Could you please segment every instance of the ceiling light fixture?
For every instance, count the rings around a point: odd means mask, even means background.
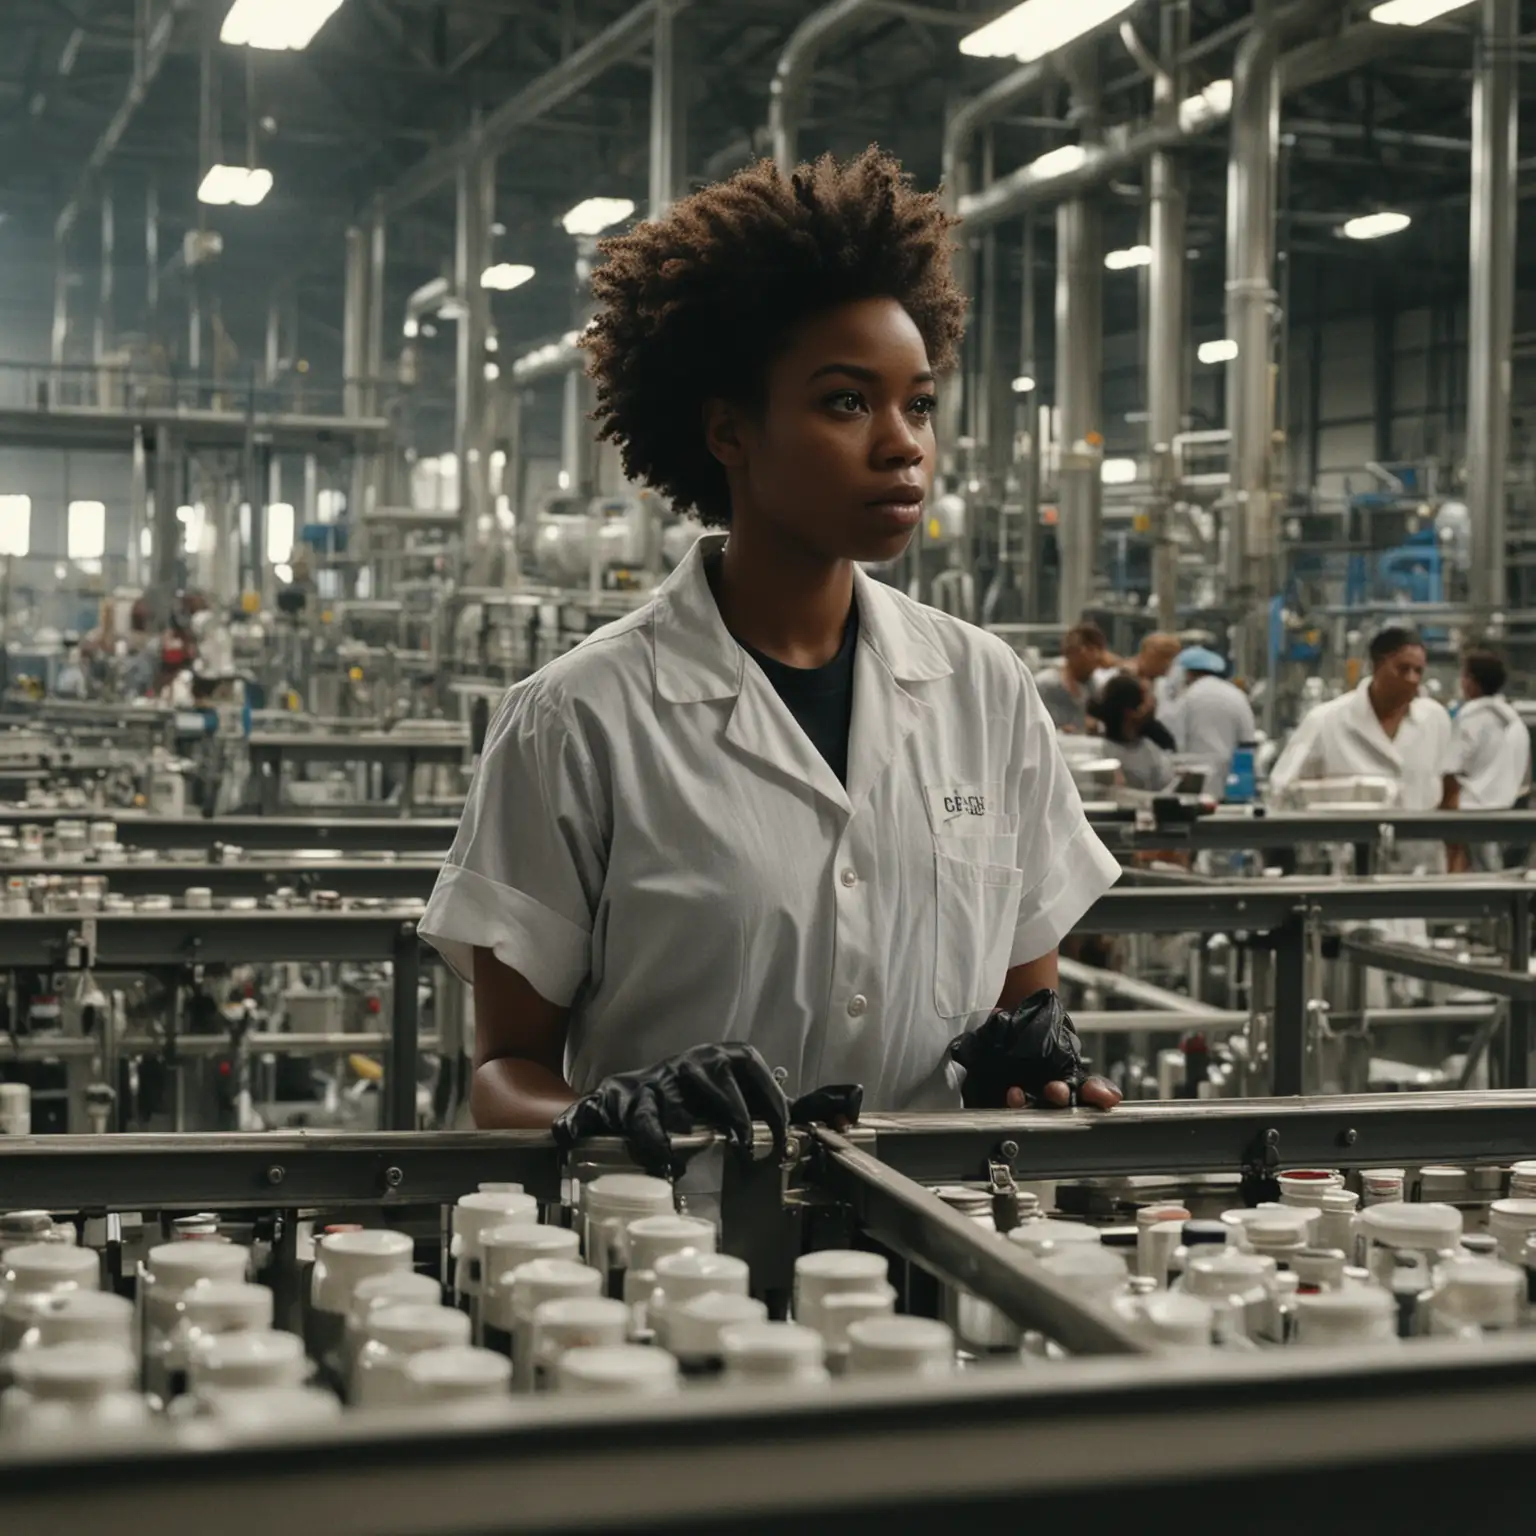
[[[220,29],[220,40],[226,44],[274,51],[301,50],[307,47],[321,28],[340,7],[342,0],[235,0]]]
[[[1360,241],[1372,240],[1399,233],[1411,225],[1411,216],[1402,212],[1384,210],[1350,219],[1341,226],[1339,233],[1345,238]]]
[[[1137,461],[1132,458],[1108,458],[1101,463],[1101,484],[1108,486],[1120,486],[1133,484],[1139,475]]]
[[[1201,343],[1197,350],[1197,356],[1200,363],[1208,365],[1226,363],[1236,359],[1239,352],[1238,342],[1229,338]]]
[[[1420,26],[1466,6],[1471,0],[1387,0],[1371,9],[1368,19],[1379,24],[1412,27]]]
[[[198,188],[198,200],[202,203],[215,206],[237,205],[249,207],[259,205],[272,189],[273,177],[270,170],[219,164],[209,168]]]
[[[1107,253],[1104,259],[1105,268],[1112,271],[1118,271],[1150,266],[1153,259],[1153,252],[1149,245],[1137,245],[1132,247]]]
[[[1026,0],[1006,13],[960,40],[960,52],[973,57],[1012,57],[1026,64],[1056,51],[1128,11],[1135,0]]]
[[[483,289],[501,292],[512,291],[528,282],[536,275],[534,266],[509,263],[499,263],[485,269],[481,276],[481,285]]]
[[[1036,381],[1031,375],[1023,374],[1014,378],[1012,382],[1012,389],[1015,394],[1025,394],[1033,392],[1036,387]]]
[[[596,235],[632,216],[636,206],[632,200],[620,198],[594,197],[580,202],[563,216],[562,223],[566,232],[574,236],[591,236]]]

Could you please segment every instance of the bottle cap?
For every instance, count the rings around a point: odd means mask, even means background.
[[[1520,1305],[1526,1293],[1526,1276],[1520,1268],[1493,1260],[1471,1258],[1440,1266],[1431,1305],[1437,1316],[1443,1316],[1456,1323],[1495,1328],[1513,1328],[1518,1325]]]
[[[1101,1246],[1097,1229],[1082,1223],[1045,1218],[1024,1224],[1007,1234],[1008,1241],[1029,1251],[1039,1250],[1073,1244]]]
[[[630,1268],[641,1271],[654,1271],[656,1262],[663,1254],[690,1251],[713,1252],[717,1244],[716,1229],[711,1222],[683,1215],[664,1214],[641,1217],[631,1220],[626,1227]]]
[[[97,1341],[133,1346],[135,1311],[132,1301],[110,1292],[74,1290],[53,1293],[44,1297],[31,1319],[40,1346],[48,1346],[68,1342]]]
[[[442,1287],[434,1277],[409,1270],[400,1270],[366,1277],[358,1282],[352,1293],[349,1313],[355,1321],[380,1306],[407,1303],[422,1305],[437,1305],[442,1303]]]
[[[274,1314],[274,1294],[267,1286],[237,1280],[211,1280],[192,1287],[183,1299],[183,1310],[189,1324],[210,1333],[219,1334],[240,1331],[266,1330],[271,1328]]]
[[[3,1267],[9,1278],[8,1289],[23,1292],[47,1291],[65,1287],[93,1290],[100,1289],[100,1260],[93,1250],[49,1242],[19,1245],[6,1250]]]
[[[429,1348],[468,1343],[471,1324],[467,1314],[454,1308],[406,1303],[378,1308],[368,1315],[365,1325],[367,1337],[385,1348],[403,1354],[411,1354]]]
[[[1117,1297],[1113,1303],[1115,1312],[1136,1331],[1160,1347],[1206,1347],[1212,1343],[1214,1312],[1209,1302],[1188,1292],[1175,1290]]]
[[[1188,1221],[1192,1215],[1184,1206],[1173,1203],[1159,1203],[1143,1207],[1136,1212],[1136,1221],[1139,1229],[1171,1220]]]
[[[1362,1230],[1370,1240],[1388,1247],[1425,1250],[1454,1249],[1461,1235],[1462,1215],[1454,1206],[1438,1203],[1410,1203],[1398,1201],[1374,1205],[1360,1211],[1358,1218]]]
[[[311,1304],[315,1310],[343,1315],[348,1311],[352,1293],[358,1283],[367,1276],[393,1271],[410,1270],[413,1261],[414,1243],[408,1234],[387,1229],[376,1228],[327,1234],[318,1243],[311,1284]]]
[[[205,1410],[223,1428],[252,1434],[273,1433],[288,1436],[301,1430],[334,1421],[341,1416],[341,1405],[331,1393],[313,1386],[280,1386],[213,1394],[205,1400]]]
[[[680,1359],[694,1359],[718,1356],[722,1353],[722,1336],[725,1330],[739,1325],[763,1321],[767,1315],[766,1305],[750,1296],[714,1292],[689,1298],[669,1309],[666,1322],[667,1344],[671,1352]]]
[[[454,1208],[452,1222],[453,1254],[462,1254],[466,1241],[472,1245],[486,1230],[510,1224],[515,1220],[532,1224],[537,1223],[539,1211],[538,1200],[522,1191],[480,1191],[460,1197]]]
[[[414,1355],[405,1364],[403,1373],[416,1397],[430,1401],[459,1401],[506,1397],[511,1389],[512,1363],[508,1358],[491,1350],[465,1345],[453,1345],[428,1349]]]
[[[235,1390],[262,1387],[303,1385],[312,1372],[301,1339],[294,1334],[273,1330],[215,1335],[200,1341],[188,1354],[188,1380],[194,1390]]]
[[[509,1300],[513,1318],[531,1319],[537,1307],[546,1301],[569,1296],[596,1296],[602,1293],[604,1278],[599,1271],[587,1265],[568,1259],[537,1258],[528,1261],[511,1271],[510,1291],[503,1287],[493,1300],[498,1302],[495,1319],[487,1313],[487,1319],[511,1332],[505,1308]]]
[[[932,1319],[908,1316],[869,1317],[851,1325],[848,1330],[851,1369],[856,1373],[897,1372],[918,1375],[948,1374],[955,1366],[953,1334],[947,1325]]]
[[[583,1193],[583,1211],[593,1215],[626,1215],[669,1214],[676,1208],[673,1187],[665,1180],[644,1174],[603,1174],[585,1185]]]
[[[1330,1189],[1322,1192],[1319,1202],[1324,1213],[1352,1213],[1359,1203],[1360,1196],[1356,1192],[1344,1189]]]
[[[772,1377],[802,1377],[823,1368],[825,1344],[821,1335],[811,1328],[788,1322],[751,1321],[738,1323],[724,1330],[720,1341],[728,1375],[757,1378]]]
[[[745,1296],[749,1289],[749,1268],[745,1262],[731,1255],[687,1251],[659,1256],[655,1266],[657,1287],[663,1294],[669,1307],[678,1305],[684,1299],[714,1291],[723,1291]]]
[[[96,1397],[106,1392],[128,1390],[137,1376],[137,1364],[132,1352],[122,1345],[98,1341],[79,1341],[18,1351],[11,1356],[10,1367],[15,1386],[39,1399],[76,1399]]]
[[[1298,1295],[1294,1298],[1296,1341],[1301,1344],[1328,1344],[1357,1341],[1397,1340],[1397,1306],[1392,1294],[1378,1285],[1358,1284],[1340,1288]]]
[[[1040,1264],[1055,1276],[1068,1282],[1073,1289],[1086,1296],[1099,1296],[1112,1293],[1122,1288],[1127,1278],[1128,1268],[1125,1260],[1119,1253],[1099,1247],[1075,1244],[1041,1255]]]
[[[572,1229],[526,1223],[510,1223],[493,1227],[480,1234],[478,1243],[486,1283],[496,1284],[508,1273],[523,1264],[538,1258],[578,1260],[580,1247],[579,1235]]]

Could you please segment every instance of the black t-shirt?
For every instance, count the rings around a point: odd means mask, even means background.
[[[742,642],[744,649],[753,657],[810,741],[815,745],[841,783],[846,784],[855,659],[858,630],[857,604],[852,604],[838,653],[821,667],[801,668],[787,665]]]

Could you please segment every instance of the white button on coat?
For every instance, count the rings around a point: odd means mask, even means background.
[[[454,845],[421,929],[467,980],[475,947],[488,947],[550,1002],[571,1008],[565,1071],[579,1093],[613,1072],[640,1068],[699,1043],[746,1040],[787,1071],[791,1095],[825,1082],[862,1081],[869,1109],[953,1106],[959,1095],[945,1047],[958,1030],[979,1024],[998,998],[1008,969],[1051,951],[1118,875],[1118,866],[1089,827],[1031,677],[1005,643],[854,572],[859,619],[847,779],[842,786],[757,666],[722,625],[704,565],[724,541],[705,536],[649,602],[510,690],[490,730]],[[879,1027],[852,1022],[859,997]],[[854,872],[860,899],[845,896],[842,871]]]

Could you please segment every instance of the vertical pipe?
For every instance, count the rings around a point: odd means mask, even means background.
[[[386,312],[387,224],[383,201],[375,200],[369,232],[369,266],[367,286],[368,300],[364,354],[366,387],[363,405],[367,415],[376,416],[382,413],[381,383],[384,372]]]
[[[145,205],[146,303],[152,333],[157,325],[160,298],[159,277],[159,204],[157,183],[152,179],[146,184]]]
[[[130,472],[130,499],[129,542],[127,557],[128,579],[131,585],[146,586],[149,573],[143,560],[141,534],[148,525],[149,501],[148,474],[144,427],[141,422],[134,425]]]
[[[269,388],[276,383],[280,366],[281,352],[281,309],[278,295],[274,292],[269,295],[267,310],[263,381]]]
[[[659,220],[675,198],[678,154],[677,111],[679,94],[676,64],[676,15],[672,0],[658,0],[655,16],[652,55],[650,160],[649,171],[649,217]]]
[[[367,248],[363,230],[355,226],[347,229],[345,236],[343,336],[343,411],[346,416],[356,418],[362,415],[362,382],[365,371],[365,335],[368,305],[367,279],[368,275]]]
[[[1014,397],[1026,455],[1020,467],[1022,516],[1018,548],[1018,578],[1022,621],[1031,622],[1037,618],[1040,486],[1042,445],[1038,428],[1038,383]],[[1022,234],[1020,377],[1038,382],[1036,237],[1037,225],[1033,209],[1024,214]]]
[[[393,974],[391,1032],[388,1070],[385,1085],[385,1130],[410,1131],[416,1129],[416,1078],[419,1032],[419,1000],[420,952],[415,923],[401,924],[393,946],[392,968]]]
[[[487,382],[485,378],[486,348],[490,317],[489,297],[480,280],[490,258],[490,227],[494,218],[495,156],[477,142],[461,163],[457,186],[455,288],[463,311],[458,323],[455,410],[455,448],[459,468],[461,541],[466,552],[479,544],[481,518],[487,511],[489,462]]]
[[[1499,628],[1506,600],[1507,472],[1510,426],[1511,368],[1518,153],[1518,0],[1482,0],[1472,103],[1472,122],[1467,429],[1468,500],[1472,519],[1473,603],[1477,628]]]
[[[55,242],[54,261],[54,296],[51,338],[51,360],[57,366],[65,362],[68,331],[68,298],[67,237],[58,237]]]
[[[1102,308],[1102,219],[1100,207],[1084,198],[1063,204],[1057,211],[1056,391],[1060,420],[1060,450],[1058,543],[1061,554],[1057,620],[1066,627],[1078,622],[1093,597],[1102,455],[1101,408]]]
[[[1272,284],[1279,132],[1278,34],[1263,12],[1239,51],[1234,77],[1231,145],[1228,168],[1226,313],[1228,337],[1238,345],[1227,372],[1232,501],[1228,541],[1228,592],[1239,616],[1236,632],[1236,664],[1240,675],[1257,680],[1268,659],[1263,607],[1274,594],[1275,533],[1271,508],[1273,414],[1271,308],[1276,299]]]
[[[160,606],[162,611],[177,583],[182,547],[182,525],[177,514],[181,499],[177,447],[169,430],[162,425],[156,428],[154,443],[154,529],[152,545],[152,562],[155,587],[160,591]]]
[[[1152,528],[1154,539],[1153,590],[1159,630],[1177,630],[1177,552],[1172,526],[1178,479],[1173,444],[1185,417],[1185,265],[1188,189],[1186,164],[1179,154],[1165,150],[1153,155],[1149,169],[1151,266],[1148,274],[1147,379],[1148,438],[1153,485]],[[1163,66],[1154,82],[1154,122],[1175,122],[1184,90],[1174,66],[1189,42],[1188,4],[1176,3],[1164,7],[1160,45]]]
[[[94,335],[94,360],[99,367],[112,344],[113,330],[115,235],[114,204],[110,192],[102,192],[100,204],[101,265],[99,279],[98,305]]]

